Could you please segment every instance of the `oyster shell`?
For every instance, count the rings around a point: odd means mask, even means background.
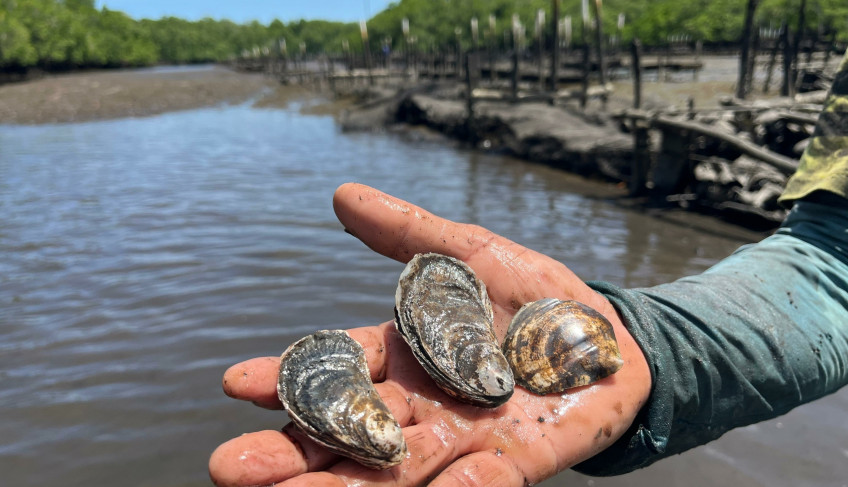
[[[492,307],[485,286],[465,263],[444,255],[431,253],[416,255],[408,264],[400,277],[396,295],[395,315],[397,328],[410,346],[414,355],[442,390],[459,400],[483,407],[496,407],[506,402],[513,393],[514,381],[512,372],[501,350],[494,331]]]
[[[514,317],[509,327],[503,346],[504,353],[514,372],[517,382],[536,394],[558,393],[570,388],[586,385],[617,372],[623,364],[611,323],[594,309],[575,301],[561,301],[556,299],[546,298],[523,306]]]
[[[316,332],[292,344],[282,355],[277,387],[278,394],[292,421],[311,438],[335,452],[350,457],[371,468],[384,469],[402,462],[407,452],[406,444],[400,427],[372,384],[362,347],[343,330]]]

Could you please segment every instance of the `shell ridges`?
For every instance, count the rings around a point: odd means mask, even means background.
[[[516,382],[537,394],[559,393],[572,388],[587,385],[615,373],[623,364],[611,323],[597,311],[577,301],[565,301],[547,298],[524,305],[513,318],[503,345],[504,353],[515,374]]]
[[[514,390],[514,379],[494,332],[492,307],[484,284],[476,276],[471,268],[457,259],[439,253],[417,254],[407,265],[400,277],[396,295],[395,309],[396,325],[417,359],[441,389],[454,398],[482,407],[497,407],[508,400]]]
[[[294,343],[282,354],[277,387],[278,395],[293,422],[312,439],[339,454],[350,457],[371,468],[384,469],[399,464],[405,458],[407,450],[401,428],[379,396],[371,381],[362,347],[343,330],[316,332]]]

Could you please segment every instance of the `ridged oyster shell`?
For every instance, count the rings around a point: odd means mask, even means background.
[[[568,389],[589,384],[616,372],[623,364],[611,323],[597,311],[579,302],[546,298],[523,306],[514,317],[509,327],[503,346],[504,353],[513,370],[517,382],[536,394],[558,393]]]
[[[401,274],[396,294],[395,311],[397,328],[410,346],[414,355],[442,390],[459,400],[483,407],[497,407],[508,400],[514,389],[513,374],[501,350],[494,331],[492,307],[485,286],[465,263],[445,255],[430,253],[416,255]]]
[[[319,331],[292,344],[282,355],[277,387],[278,395],[292,421],[312,439],[339,454],[350,457],[370,468],[384,469],[401,463],[407,454],[406,444],[400,427],[371,383],[363,348],[344,331]]]

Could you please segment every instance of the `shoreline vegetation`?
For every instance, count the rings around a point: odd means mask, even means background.
[[[674,44],[702,45],[706,53],[737,48],[749,26],[746,22],[746,0],[703,0],[683,3],[676,0],[614,0],[587,2],[583,0],[449,0],[400,0],[362,23],[317,20],[273,21],[266,25],[256,21],[243,24],[208,18],[194,22],[172,17],[157,19],[134,19],[119,11],[95,8],[95,0],[0,0],[0,83],[24,79],[41,74],[90,69],[151,66],[161,64],[192,64],[230,61],[237,57],[277,56],[294,61],[320,56],[379,57],[382,53],[409,51],[421,54],[464,49],[477,44],[498,50],[510,49],[510,35],[516,23],[520,25],[526,49],[533,52],[539,44],[547,48],[556,25],[560,26],[562,41],[576,48],[603,36],[609,44],[626,45],[637,37],[648,51],[661,51]],[[848,18],[848,7],[843,0],[818,0],[814,6],[787,0],[757,0],[753,26],[763,38],[773,37],[782,29],[789,37],[796,51],[812,44],[848,42],[848,27],[838,19]]]

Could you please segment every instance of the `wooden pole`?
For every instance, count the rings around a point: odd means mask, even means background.
[[[589,64],[590,60],[590,47],[588,43],[584,43],[582,47],[582,63],[583,67],[581,88],[580,105],[582,109],[585,109],[588,99],[589,75],[590,68]]]
[[[489,73],[490,80],[493,84],[497,78],[494,49],[496,26],[496,19],[494,15],[490,14],[488,19],[489,23],[488,37],[487,37],[486,41],[488,53]]]
[[[519,46],[520,25],[517,14],[513,14],[512,35],[513,46],[512,59],[511,88],[512,99],[517,101],[518,93],[519,65],[519,52],[520,44]]]
[[[560,58],[560,34],[559,30],[560,22],[560,0],[552,0],[552,13],[551,24],[553,35],[551,46],[552,51],[549,86],[551,91],[555,93],[558,89],[559,70]]]
[[[784,37],[784,32],[787,27],[785,21],[781,26],[781,27],[777,37],[773,39],[773,45],[770,53],[764,82],[762,91],[764,93],[768,93],[773,75],[773,71],[776,63],[777,55]]]
[[[735,96],[740,99],[745,99],[747,94],[747,89],[749,85],[749,76],[753,76],[749,71],[749,57],[751,54],[751,49],[753,33],[753,23],[755,11],[759,0],[748,0],[743,28],[737,85]]]
[[[537,69],[539,85],[539,89],[543,91],[545,87],[544,78],[544,38],[543,34],[544,22],[544,10],[540,9],[537,12],[534,33],[535,40],[537,47]]]
[[[784,97],[790,96],[791,91],[792,63],[792,49],[789,34],[788,26],[781,34],[781,43],[783,47],[783,81],[781,86],[780,95]],[[788,25],[785,22],[784,25]]]
[[[795,84],[798,77],[798,54],[801,42],[802,43],[805,26],[805,20],[806,4],[807,0],[801,0],[799,11],[799,17],[797,27],[794,38],[792,48],[792,66],[789,84],[789,96],[794,96],[795,92]]]
[[[402,30],[404,45],[404,77],[409,76],[411,68],[410,59],[410,45],[409,24],[409,20],[405,16],[402,20]]]
[[[631,44],[631,56],[632,54],[631,66],[633,81],[633,109],[640,109],[641,107],[642,92],[641,81],[642,70],[641,65],[641,43],[638,38],[634,38]]]
[[[360,28],[363,45],[364,57],[366,66],[368,81],[369,85],[374,85],[374,79],[372,73],[371,57],[366,21],[362,20],[360,23]]]
[[[479,39],[479,34],[478,21],[475,16],[471,20],[472,47],[470,52],[465,55],[469,58],[466,64],[466,70],[470,69],[472,72],[470,75],[475,82],[480,76],[478,59]]]
[[[409,40],[410,44],[410,52],[412,67],[412,75],[417,79],[420,68],[419,63],[419,59],[417,47],[417,36],[410,36]]]
[[[288,70],[288,58],[286,38],[282,38],[280,42],[280,47],[282,58],[282,72],[283,76],[287,76]]]
[[[581,109],[585,109],[588,99],[589,76],[590,70],[590,47],[588,39],[589,18],[586,8],[584,8],[583,23],[581,31],[582,51],[582,75],[580,103]],[[585,0],[584,1],[584,7],[587,7]]]
[[[458,27],[454,30],[455,34],[456,41],[455,60],[455,72],[456,80],[458,83],[461,79],[462,73],[462,61],[463,55],[461,43],[461,39],[462,29]]]
[[[330,55],[325,53],[324,56],[326,63],[328,82],[331,93],[336,94],[335,75],[334,64],[334,60],[330,56]]]
[[[468,54],[465,58],[465,65],[466,97],[467,105],[466,103],[467,114],[466,123],[467,139],[471,144],[476,144],[476,133],[474,115],[474,106],[473,93],[475,81],[472,72],[472,56]]]
[[[597,47],[599,80],[600,84],[604,87],[606,86],[605,57],[604,53],[603,38],[602,15],[602,0],[594,0],[593,4],[595,12],[595,34]]]
[[[756,61],[760,47],[761,38],[760,38],[759,29],[753,29],[753,32],[748,60],[748,64],[747,71],[745,91],[746,95],[751,93],[753,89],[753,81],[755,76],[756,66]]]
[[[699,39],[695,44],[695,58],[696,64],[700,64],[700,60],[702,56],[703,48],[703,41]],[[699,78],[699,73],[700,69],[697,65],[693,70],[693,79],[696,83]]]

